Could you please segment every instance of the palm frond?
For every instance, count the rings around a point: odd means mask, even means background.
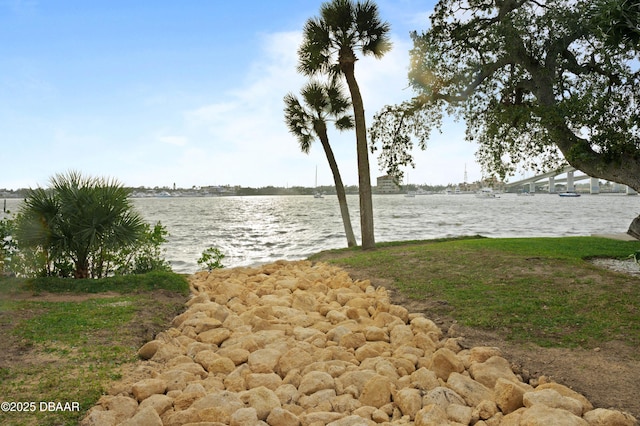
[[[299,61],[297,71],[304,75],[313,75],[319,73],[323,73],[330,68],[332,43],[330,31],[322,20],[315,18],[307,21],[304,26],[303,31],[303,42],[298,51]]]

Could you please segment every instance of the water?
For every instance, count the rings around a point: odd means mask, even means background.
[[[300,259],[322,250],[346,247],[346,239],[336,196],[315,199],[311,196],[259,196],[254,197],[174,198],[146,198],[133,200],[135,207],[151,224],[160,220],[170,233],[165,255],[176,272],[191,273],[198,269],[197,260],[205,249],[211,246],[219,247],[226,256],[222,263],[227,267],[253,265],[281,259]],[[494,237],[562,236],[626,232],[630,223],[639,213],[640,197],[612,194],[586,195],[576,198],[562,198],[556,195],[537,194],[533,197],[524,197],[513,194],[501,194],[500,198],[490,199],[477,198],[471,195],[421,195],[411,199],[400,195],[374,195],[374,223],[377,242],[475,235]],[[358,196],[349,194],[348,200],[354,231],[360,243]],[[7,208],[16,211],[19,200],[8,199]]]

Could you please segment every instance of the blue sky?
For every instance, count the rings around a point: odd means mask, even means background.
[[[322,1],[301,0],[251,1],[192,0],[188,1],[58,0],[0,0],[0,188],[47,186],[50,176],[73,169],[94,176],[114,177],[127,186],[172,186],[185,187],[209,185],[276,186],[313,185],[317,165],[319,184],[332,184],[332,177],[320,144],[316,142],[308,156],[300,152],[295,139],[288,133],[283,118],[283,98],[288,92],[297,93],[307,79],[296,73],[297,50],[305,20],[317,15]],[[426,29],[435,0],[378,0],[381,18],[391,24],[394,49],[381,60],[364,58],[357,63],[356,74],[363,96],[369,125],[375,112],[385,105],[412,97],[407,85],[409,31]],[[435,133],[426,152],[416,152],[416,169],[407,170],[410,183],[443,184],[462,181],[466,164],[470,181],[482,177],[474,158],[475,145],[464,141],[462,124],[446,124],[441,135]],[[358,184],[354,134],[331,132],[330,137],[345,184]],[[375,157],[370,156],[372,179],[381,174]]]

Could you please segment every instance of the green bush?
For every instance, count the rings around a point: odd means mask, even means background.
[[[16,252],[17,248],[16,242],[13,238],[14,230],[14,221],[8,218],[0,219],[0,274],[11,272],[11,269],[8,267],[13,254]]]
[[[143,273],[155,270],[170,270],[168,263],[164,260],[161,246],[166,240],[167,231],[159,222],[151,228],[134,209],[129,198],[130,191],[114,180],[84,177],[75,171],[64,175],[58,175],[51,179],[51,187],[46,189],[38,188],[29,190],[23,206],[15,220],[12,242],[16,242],[18,251],[11,255],[11,268],[19,275],[28,277],[49,276],[84,278],[101,278],[114,275]]]
[[[222,260],[225,256],[219,248],[215,247],[210,247],[203,251],[201,257],[197,261],[198,265],[203,265],[210,271],[214,269],[224,268],[224,265],[222,264]]]

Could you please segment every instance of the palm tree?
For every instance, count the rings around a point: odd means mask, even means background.
[[[355,121],[358,164],[362,245],[363,249],[370,249],[375,247],[372,200],[366,127],[363,102],[355,76],[356,51],[360,51],[363,55],[372,55],[379,59],[392,47],[388,37],[390,26],[379,19],[377,5],[369,0],[355,3],[351,0],[334,0],[322,4],[319,17],[308,19],[303,30],[303,42],[298,52],[299,58],[298,71],[305,75],[327,74],[334,78],[341,76],[345,78],[351,95]]]
[[[350,102],[343,94],[340,85],[335,81],[327,85],[322,84],[317,81],[312,80],[300,90],[306,109],[293,94],[287,94],[284,99],[285,105],[285,120],[290,132],[297,137],[302,152],[308,154],[315,135],[321,142],[332,172],[348,244],[349,248],[357,245],[351,223],[344,187],[334,155],[328,139],[326,122],[330,118],[335,119],[335,125],[338,130],[352,129],[354,125],[352,117],[345,112],[350,106]]]

